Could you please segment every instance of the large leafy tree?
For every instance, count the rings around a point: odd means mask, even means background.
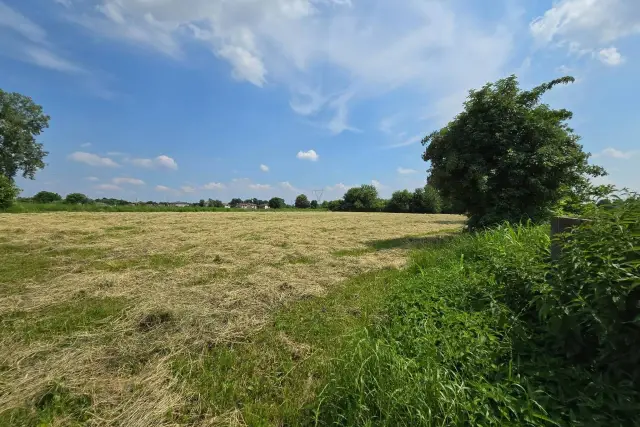
[[[20,171],[23,177],[33,179],[36,171],[44,167],[44,157],[48,154],[40,143],[36,142],[36,138],[48,125],[50,117],[44,114],[42,107],[34,103],[32,99],[18,93],[10,93],[0,90],[0,174],[12,180]]]
[[[13,181],[4,175],[0,174],[0,209],[6,209],[12,206],[16,198],[19,193],[19,189],[15,185]]]
[[[445,127],[425,137],[422,142],[427,147],[422,159],[431,162],[429,184],[434,186],[446,200],[457,204],[469,214],[469,228],[489,226],[504,221],[516,222],[528,219],[539,221],[547,218],[558,201],[577,188],[585,187],[589,176],[605,175],[603,168],[587,164],[589,156],[578,142],[579,138],[567,124],[573,113],[564,109],[555,110],[540,102],[541,96],[558,84],[565,84],[575,81],[572,77],[560,78],[526,91],[519,88],[517,78],[512,76],[486,85],[481,90],[471,90],[463,111]]]
[[[305,209],[310,207],[310,203],[306,195],[302,194],[301,194],[296,198],[295,203],[295,207],[298,208]]]
[[[411,206],[413,198],[412,193],[407,190],[401,190],[393,193],[391,198],[387,204],[387,210],[390,212],[403,213],[407,213],[411,211]]]
[[[277,209],[286,208],[286,203],[284,199],[278,197],[274,197],[269,200],[268,205],[271,209]]]
[[[366,184],[359,187],[350,188],[343,197],[343,204],[342,209],[349,211],[368,211],[375,210],[379,207],[378,200],[378,192],[375,186]]]
[[[51,203],[56,202],[62,200],[62,198],[58,193],[46,191],[40,191],[40,192],[33,196],[33,200],[38,203]]]

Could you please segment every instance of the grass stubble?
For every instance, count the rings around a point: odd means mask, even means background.
[[[233,392],[227,400],[216,396],[223,406],[207,405],[198,381],[206,388],[226,386],[196,378],[195,389],[193,378],[210,363],[212,348],[218,355],[237,351],[239,345],[272,323],[274,310],[289,304],[322,296],[343,280],[377,270],[404,267],[408,248],[415,247],[423,237],[454,231],[453,217],[462,228],[463,217],[362,213],[56,213],[40,214],[0,214],[0,325],[0,425],[44,421],[57,425],[111,425],[134,426],[247,424],[233,401]],[[302,361],[314,351],[308,344],[295,342],[288,336],[286,324],[272,339]],[[251,369],[269,369],[269,360],[258,354],[262,364]]]

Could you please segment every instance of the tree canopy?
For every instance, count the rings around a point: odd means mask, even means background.
[[[286,208],[286,203],[284,199],[278,197],[274,197],[269,200],[268,204],[269,208],[274,209],[279,209]]]
[[[422,142],[427,147],[423,155],[423,160],[431,162],[428,183],[436,188],[447,202],[469,213],[469,228],[489,226],[504,221],[516,222],[527,219],[540,221],[548,218],[557,202],[574,189],[588,183],[588,177],[606,174],[602,168],[589,165],[587,161],[589,156],[578,142],[579,138],[567,124],[573,113],[564,109],[555,110],[540,102],[541,96],[555,86],[574,82],[572,77],[560,78],[526,91],[520,89],[516,77],[512,76],[486,85],[482,89],[470,91],[464,110],[445,127],[425,137]]]
[[[307,196],[305,194],[301,194],[296,197],[295,203],[295,207],[298,208],[305,209],[310,207],[310,203]]]
[[[34,195],[33,197],[33,201],[39,203],[51,203],[56,202],[62,200],[62,198],[58,193],[46,191],[41,191]]]
[[[16,198],[19,193],[19,189],[15,185],[13,181],[4,175],[0,174],[0,209],[6,209],[12,206]]]
[[[345,194],[343,198],[343,210],[367,211],[375,210],[378,205],[378,192],[375,186],[366,184],[359,187],[350,188]]]
[[[72,193],[67,195],[65,199],[65,203],[70,204],[84,204],[89,203],[89,198],[85,195],[81,193]]]
[[[37,170],[42,169],[45,165],[43,159],[48,154],[40,143],[36,142],[36,138],[48,125],[50,117],[44,114],[42,107],[34,103],[32,99],[18,93],[10,93],[0,90],[0,173],[8,178],[13,180],[20,171],[23,177],[33,179]]]

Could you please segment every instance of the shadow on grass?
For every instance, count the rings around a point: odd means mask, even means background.
[[[399,248],[402,249],[409,249],[422,248],[426,246],[438,245],[453,238],[454,236],[450,234],[444,234],[440,235],[432,235],[419,237],[411,236],[382,240],[374,240],[365,243],[373,251],[379,251]]]

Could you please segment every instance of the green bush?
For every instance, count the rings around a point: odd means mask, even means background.
[[[72,193],[67,195],[64,201],[67,204],[85,204],[90,202],[89,198],[85,195],[81,193]]]
[[[46,191],[41,191],[32,197],[34,198],[32,198],[34,202],[39,203],[51,203],[55,202],[63,200],[62,199],[62,198],[58,193]]]
[[[564,237],[562,257],[554,263],[550,259],[548,226],[501,226],[491,231],[461,237],[415,253],[409,273],[397,287],[378,324],[353,336],[329,369],[331,378],[319,397],[314,411],[318,425],[437,426],[441,425],[628,426],[640,424],[640,202],[634,198],[607,205],[595,213],[593,221]]]
[[[20,191],[17,187],[12,180],[1,174],[0,175],[0,209],[7,209],[11,207]]]

